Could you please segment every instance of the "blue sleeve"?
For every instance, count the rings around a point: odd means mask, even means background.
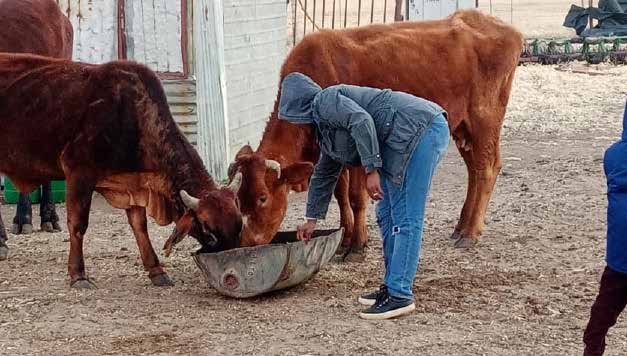
[[[342,164],[334,160],[325,154],[322,154],[314,169],[313,173],[310,180],[306,212],[306,218],[324,219],[327,213],[329,204],[336,185],[343,168]]]
[[[365,167],[367,172],[382,167],[382,163],[376,129],[373,119],[370,114],[354,101],[341,93],[337,90],[331,90],[323,94],[318,108],[320,119],[333,127],[347,129],[350,133],[351,137],[355,140],[358,153],[361,160],[361,164]]]

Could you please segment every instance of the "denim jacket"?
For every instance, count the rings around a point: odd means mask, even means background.
[[[606,257],[607,265],[614,271],[627,274],[627,104],[623,120],[623,131],[621,140],[615,143],[605,152],[604,159],[604,169],[607,179],[608,209],[607,212],[607,248]]]
[[[296,124],[313,124],[321,151],[321,155],[310,180],[306,217],[311,218],[324,219],[337,181],[344,165],[364,166],[367,172],[377,169],[395,184],[402,185],[408,161],[422,134],[436,116],[446,113],[440,106],[432,102],[401,92],[349,85],[337,85],[322,89],[308,77],[300,73],[291,73],[285,77],[282,84],[279,114],[280,118]]]

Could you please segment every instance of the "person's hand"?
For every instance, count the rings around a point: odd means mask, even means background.
[[[307,222],[303,224],[298,226],[297,231],[297,236],[298,240],[300,240],[309,241],[311,238],[315,229],[316,225],[316,220],[308,220]]]
[[[377,170],[374,170],[367,174],[366,183],[368,193],[371,199],[376,200],[382,200],[384,197],[382,189],[380,183],[380,178],[379,174]]]

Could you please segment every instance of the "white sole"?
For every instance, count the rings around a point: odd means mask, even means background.
[[[359,296],[358,302],[362,305],[366,306],[370,306],[374,305],[376,301],[371,299],[367,299],[360,297]]]
[[[404,307],[383,313],[376,314],[364,313],[363,312],[359,314],[360,318],[368,320],[383,320],[395,318],[404,315],[408,314],[415,310],[415,304],[413,303]]]

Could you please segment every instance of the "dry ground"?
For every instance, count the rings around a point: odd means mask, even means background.
[[[466,178],[464,165],[453,147],[437,172],[429,204],[420,270],[415,282],[417,312],[397,321],[365,322],[357,317],[356,295],[377,286],[381,274],[380,243],[373,215],[369,220],[372,244],[364,264],[329,263],[312,281],[291,290],[249,300],[234,300],[221,297],[207,285],[189,255],[197,247],[189,239],[164,263],[177,285],[171,288],[153,288],[142,270],[134,240],[122,212],[111,209],[97,197],[86,241],[86,265],[100,289],[92,291],[68,290],[66,271],[67,234],[10,236],[11,259],[0,263],[0,355],[186,354],[333,355],[339,354],[508,355],[576,355],[581,353],[581,335],[597,288],[604,255],[605,211],[604,178],[602,174],[602,154],[607,145],[620,135],[622,111],[627,95],[627,67],[609,68],[607,77],[555,71],[552,67],[531,66],[519,68],[503,133],[504,166],[489,209],[485,234],[477,249],[455,250],[449,237],[465,196]],[[627,319],[624,315],[609,336],[608,356],[627,354]],[[286,227],[292,229],[302,215],[304,195],[293,195]],[[162,247],[170,229],[149,226],[156,248]],[[338,225],[337,209],[333,205],[327,226]],[[2,206],[2,212],[9,221],[14,207]]]

